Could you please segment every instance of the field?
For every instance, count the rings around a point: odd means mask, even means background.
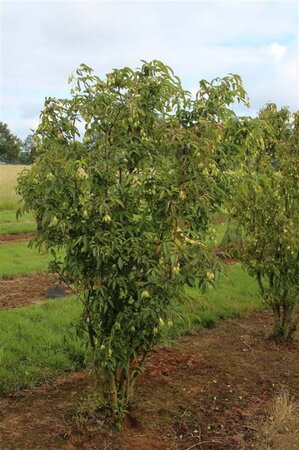
[[[0,165],[0,190],[1,194],[0,203],[0,210],[10,210],[15,209],[18,203],[19,198],[15,191],[16,180],[17,176],[22,170],[26,169],[27,166],[19,165]]]
[[[299,372],[298,341],[283,347],[267,339],[272,316],[261,302],[256,282],[245,273],[237,261],[224,261],[220,280],[215,289],[210,288],[203,296],[197,289],[185,288],[191,300],[174,306],[173,327],[165,328],[163,344],[149,355],[144,373],[139,380],[135,400],[130,410],[122,431],[116,431],[97,408],[93,388],[95,382],[88,355],[81,341],[76,339],[74,326],[82,308],[80,301],[67,286],[65,298],[45,299],[47,289],[57,283],[55,276],[46,272],[50,256],[27,246],[35,230],[35,222],[30,213],[17,222],[15,215],[18,199],[14,192],[17,174],[22,166],[0,166],[0,386],[0,450],[31,449],[39,450],[50,449],[164,450],[168,449],[235,450],[299,450],[299,421],[297,413],[299,398]],[[216,246],[220,244],[225,228],[223,221],[215,217],[217,236]]]

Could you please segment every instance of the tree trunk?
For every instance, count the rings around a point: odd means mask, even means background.
[[[109,377],[109,390],[111,406],[114,414],[115,418],[117,417],[118,409],[118,398],[116,384],[114,374],[110,374]]]
[[[280,303],[272,303],[272,309],[274,314],[274,318],[273,337],[278,341],[286,341],[292,338],[296,330],[296,324],[294,318],[295,314],[296,304],[294,303],[289,303],[285,297]]]

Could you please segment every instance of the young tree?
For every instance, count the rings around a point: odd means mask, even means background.
[[[51,268],[82,291],[83,311],[78,331],[88,337],[95,365],[99,368],[103,382],[104,401],[111,406],[116,421],[122,420],[131,399],[135,382],[142,369],[147,354],[159,340],[163,327],[171,324],[171,315],[174,300],[182,297],[185,284],[202,286],[213,282],[216,264],[206,249],[205,239],[210,216],[217,206],[217,195],[222,176],[215,156],[219,154],[223,131],[219,124],[220,116],[225,123],[229,105],[216,104],[208,119],[201,117],[198,108],[199,100],[193,101],[169,67],[158,61],[151,61],[135,71],[128,68],[114,70],[104,79],[95,76],[89,67],[82,65],[70,80],[73,84],[71,100],[47,99],[35,139],[39,142],[39,155],[31,170],[22,174],[19,179],[19,192],[24,198],[24,210],[33,210],[43,224],[35,242],[50,249],[55,259]],[[243,102],[245,94],[240,80],[230,75],[223,91],[230,94],[228,102],[236,98]],[[81,141],[78,137],[78,120],[84,120],[85,131]],[[203,94],[205,99],[213,95],[221,79]],[[65,258],[58,257],[57,250],[61,247],[65,249]]]
[[[19,156],[21,148],[21,140],[11,133],[7,125],[7,124],[0,122],[0,161],[8,163],[17,163],[19,160]]]
[[[238,174],[235,193],[232,199],[232,216],[242,231],[243,247],[239,253],[240,258],[250,274],[256,276],[264,301],[272,308],[274,315],[273,337],[284,340],[292,337],[296,329],[297,320],[296,315],[296,309],[298,304],[299,278],[299,153],[299,130],[298,113],[294,115],[293,121],[284,121],[285,130],[281,130],[277,137],[277,131],[273,126],[277,118],[277,108],[272,108],[274,119],[267,108],[267,117],[255,120],[256,131],[255,138],[255,143],[244,167]],[[271,151],[269,151],[269,142],[271,142]]]

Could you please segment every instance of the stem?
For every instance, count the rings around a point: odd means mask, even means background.
[[[279,331],[281,327],[281,317],[280,304],[276,302],[273,302],[272,304],[272,308],[274,316],[274,326],[273,335],[275,336]]]
[[[109,377],[110,398],[110,399],[114,415],[117,411],[118,407],[118,402],[116,384],[114,374],[110,374]]]
[[[264,287],[262,280],[261,272],[259,271],[258,270],[257,276],[257,280],[261,294],[264,295],[265,290]]]
[[[105,163],[106,174],[105,185],[105,189],[106,197],[108,197],[108,181],[107,177],[108,173],[108,154],[109,140],[109,136],[108,131],[106,131],[105,138]]]
[[[293,317],[295,309],[295,303],[292,304],[284,304],[283,307],[282,327],[284,334],[284,338],[291,338],[291,336],[294,332],[297,326],[291,327],[293,321]]]
[[[94,350],[95,348],[95,342],[94,338],[96,337],[96,334],[90,322],[90,304],[92,301],[92,296],[90,290],[89,290],[87,294],[87,306],[85,310],[85,320],[87,323],[87,329],[89,337],[90,344],[92,349]]]
[[[269,277],[269,285],[271,290],[273,290],[274,282],[274,275],[272,272]]]

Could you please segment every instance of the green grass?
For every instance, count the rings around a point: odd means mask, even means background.
[[[15,210],[18,208],[20,199],[17,197],[8,198],[10,197],[6,198],[0,198],[0,211],[5,210]]]
[[[0,311],[0,393],[11,392],[19,389],[36,385],[51,379],[67,371],[79,370],[83,367],[84,357],[83,346],[74,339],[74,330],[69,326],[71,322],[76,321],[81,311],[81,303],[72,296],[71,298],[47,301],[43,304],[7,311]],[[177,305],[173,319],[175,325],[171,328],[165,327],[165,340],[168,342],[176,336],[201,329],[214,326],[218,320],[230,317],[239,317],[249,311],[260,309],[262,305],[259,299],[257,287],[253,280],[245,274],[239,266],[233,266],[228,269],[227,277],[222,279],[216,289],[210,289],[205,295],[201,295],[197,289],[186,290],[193,298],[192,302]]]
[[[247,312],[261,309],[264,307],[259,295],[259,291],[256,281],[251,277],[238,264],[225,269],[224,273],[220,279],[215,288],[210,288],[206,294],[202,295],[197,288],[187,288],[186,291],[191,300],[183,304],[179,304],[175,309],[174,316],[174,326],[169,329],[167,339],[205,328],[210,328],[216,325],[217,321],[231,317],[241,317]]]
[[[19,218],[19,220],[16,219],[16,210],[0,210],[0,234],[15,234],[19,233],[32,232],[36,230],[36,223],[32,215],[28,213]]]
[[[42,383],[66,371],[78,370],[83,367],[84,355],[83,345],[73,338],[74,330],[68,337],[68,332],[71,333],[70,323],[79,316],[81,307],[80,302],[74,297],[64,299],[50,300],[41,305],[36,305],[24,308],[4,311],[0,311],[0,393],[9,392]]]
[[[41,273],[46,271],[51,258],[49,254],[40,254],[36,248],[28,248],[28,242],[21,242],[19,243],[9,243],[0,245],[0,259],[1,263],[0,268],[0,278],[10,277],[17,275],[22,275],[32,273]]]
[[[227,223],[225,222],[221,223],[216,223],[212,225],[212,227],[215,231],[216,237],[216,242],[213,242],[212,246],[217,248],[218,247],[219,247],[222,241],[227,227]]]

